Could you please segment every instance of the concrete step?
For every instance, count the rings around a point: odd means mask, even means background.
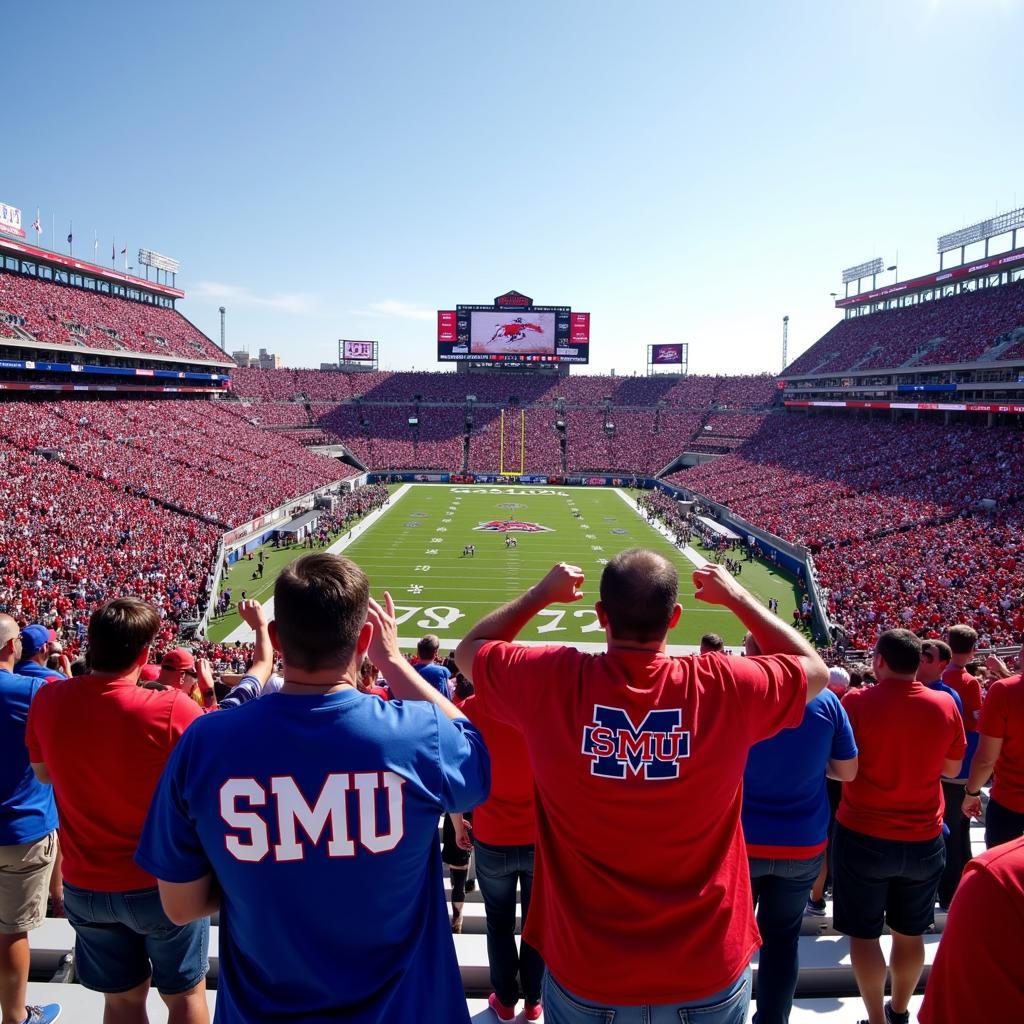
[[[57,1002],[63,1006],[62,1021],[67,1020],[71,1024],[101,1024],[103,1015],[103,996],[76,984],[59,984],[32,982],[28,988],[28,1002],[33,1005]],[[857,996],[840,998],[798,999],[794,1004],[790,1019],[791,1024],[853,1024],[864,1017],[863,1004]],[[493,1024],[494,1016],[489,1009],[485,998],[471,998],[466,1001],[473,1024]],[[156,992],[151,992],[147,1000],[147,1010],[151,1024],[167,1024],[167,1009]],[[911,1018],[915,1019],[922,1000],[919,995],[911,1000]],[[207,991],[207,1000],[212,1015],[215,1006],[216,991]],[[748,1019],[752,1019],[755,1008],[752,1003]],[[517,1008],[521,1011],[522,1003]]]

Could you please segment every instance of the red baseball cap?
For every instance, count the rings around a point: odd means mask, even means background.
[[[181,648],[176,648],[168,651],[163,657],[161,664],[162,667],[174,670],[190,670],[194,669],[194,660],[192,654],[188,650]]]
[[[142,682],[152,682],[158,679],[160,671],[160,666],[153,664],[146,664],[141,668],[139,679]]]

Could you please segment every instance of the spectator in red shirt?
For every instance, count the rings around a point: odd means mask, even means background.
[[[974,659],[978,638],[977,632],[970,626],[961,624],[950,627],[946,635],[946,640],[952,653],[951,664],[942,675],[942,681],[956,691],[962,702],[966,729],[968,736],[968,761],[977,745],[977,740],[970,742],[970,734],[977,732],[982,703],[982,693],[979,681],[967,671],[968,664]]]
[[[155,878],[136,865],[133,859],[149,804],[166,761],[187,726],[203,714],[198,705],[177,689],[151,690],[136,684],[161,623],[154,607],[133,598],[110,600],[94,612],[88,625],[90,675],[49,683],[37,693],[29,713],[26,738],[33,769],[41,782],[52,783],[60,814],[66,913],[76,932],[76,969],[84,986],[105,993],[105,1019],[112,1022],[145,1020],[145,1001],[152,980],[168,1007],[170,1024],[209,1024],[205,995],[209,918],[179,927],[162,910]]]
[[[953,901],[918,1016],[920,1024],[961,1024],[968,1021],[1024,1021],[1024,988],[1021,984],[1020,942],[1024,931],[1024,839],[1017,839],[982,854],[966,867],[961,885]]]
[[[464,815],[451,815],[459,844],[463,849],[475,851],[476,871],[485,906],[489,966],[492,988],[489,1004],[500,1021],[515,1020],[520,981],[525,998],[524,1020],[533,1021],[541,1017],[541,989],[545,963],[538,952],[525,940],[518,951],[515,936],[517,883],[520,893],[524,927],[529,914],[534,874],[535,823],[533,801],[534,783],[523,734],[487,714],[474,693],[459,705],[468,718],[480,729],[491,755],[492,781],[490,797],[473,812],[472,824]]]
[[[805,703],[825,686],[828,670],[810,645],[745,591],[722,566],[709,564],[693,573],[698,599],[733,611],[768,656],[747,659],[720,654],[674,658],[666,654],[667,634],[681,619],[675,566],[655,552],[634,548],[618,555],[603,570],[596,612],[606,634],[608,653],[590,656],[570,647],[525,647],[511,643],[523,627],[549,604],[582,600],[583,570],[562,562],[518,599],[485,617],[464,637],[455,654],[460,669],[474,680],[481,708],[523,733],[535,779],[537,873],[524,938],[545,958],[544,1013],[549,1024],[590,1020],[624,1007],[644,1007],[643,1013],[699,1010],[708,1024],[745,1022],[750,994],[750,959],[759,944],[740,820],[742,774],[750,745],[802,721]]]
[[[937,890],[945,862],[941,777],[956,777],[966,748],[963,724],[953,699],[947,694],[931,690],[915,678],[920,665],[921,641],[907,629],[893,629],[880,634],[874,651],[873,666],[877,686],[850,690],[843,701],[859,748],[859,770],[856,778],[844,784],[833,845],[835,884],[834,922],[837,930],[850,937],[852,967],[871,1024],[907,1024],[909,1002],[922,973],[924,961],[923,935],[932,924]],[[878,940],[887,922],[892,934],[892,1001],[883,1007],[887,963]]]
[[[991,848],[1024,836],[1024,682],[1019,672],[1008,678],[996,680],[990,684],[979,722],[979,745],[973,761],[962,804],[965,815],[976,818],[981,814],[980,788],[994,772],[995,778],[985,816],[985,831],[986,847]],[[1024,670],[1024,647],[1019,662]]]

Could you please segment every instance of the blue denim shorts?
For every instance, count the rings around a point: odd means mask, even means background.
[[[81,889],[64,882],[64,897],[66,914],[76,933],[75,959],[77,972],[83,985],[92,990],[113,994],[129,991],[152,977],[153,984],[163,995],[174,995],[192,990],[208,972],[209,918],[182,926],[176,925],[165,916],[157,888],[109,893]]]

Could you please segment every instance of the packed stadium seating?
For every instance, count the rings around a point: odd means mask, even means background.
[[[878,312],[841,321],[786,369],[785,375],[840,372],[848,370],[933,365],[971,361],[984,358],[986,352],[1011,339],[1015,330],[1024,326],[1024,280],[1008,285],[968,292],[899,309]],[[993,353],[997,360],[1021,356],[1024,339],[1019,339],[1015,346]]]
[[[848,416],[768,417],[759,431],[735,454],[672,475],[670,480],[725,505],[743,518],[788,540],[807,545],[814,553],[820,581],[838,621],[855,647],[869,645],[880,625],[905,625],[929,631],[951,621],[967,621],[996,643],[1017,642],[1024,621],[1018,617],[1024,580],[1024,547],[1018,537],[1022,511],[1015,506],[1024,496],[1024,437],[1013,429],[854,419]],[[983,498],[996,502],[995,513],[978,510]]]
[[[165,624],[159,640],[169,642],[179,621],[197,618],[206,605],[214,553],[220,530],[194,518],[178,515],[155,503],[114,488],[55,459],[32,453],[5,439],[0,439],[0,490],[5,509],[5,527],[0,538],[0,608],[28,621],[55,621],[70,642],[78,638],[77,629],[99,601],[116,596],[140,596],[159,607]]]
[[[179,313],[174,310],[92,292],[76,287],[54,284],[8,272],[0,272],[0,313],[11,314],[20,320],[21,330],[39,341],[86,350],[110,350],[216,361],[223,363],[228,361],[223,352]],[[0,336],[15,337],[19,334],[5,318],[0,318]]]
[[[188,401],[90,402],[71,401],[45,404],[16,402],[0,404],[0,435],[28,450],[39,448],[57,450],[62,460],[116,487],[154,498],[227,527],[242,523],[293,498],[351,474],[352,470],[334,460],[310,453],[294,440],[251,426],[216,403]]]

